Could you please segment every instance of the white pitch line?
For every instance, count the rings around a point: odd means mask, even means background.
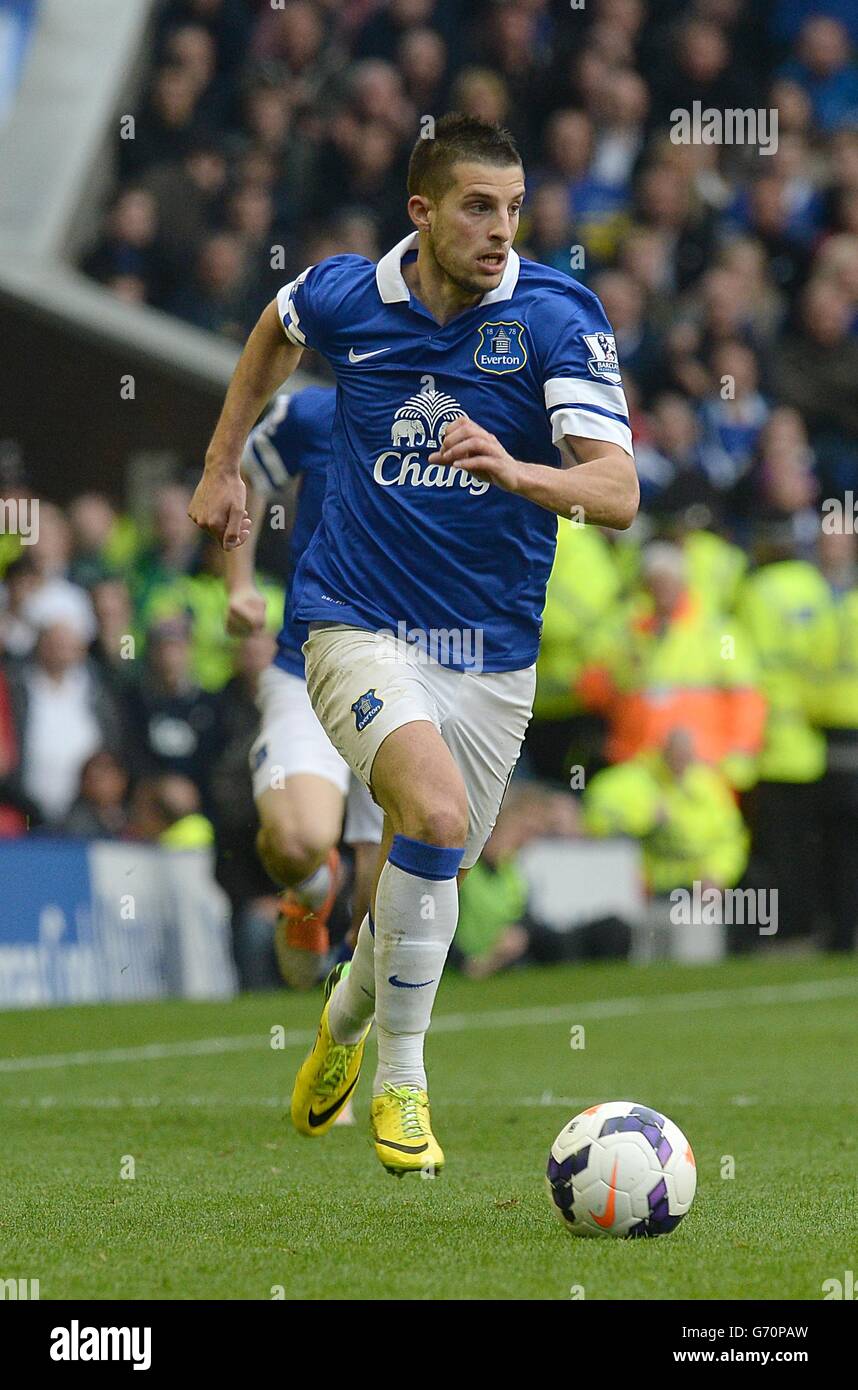
[[[858,974],[853,978],[798,982],[794,984],[751,986],[718,990],[701,990],[655,996],[632,996],[608,1000],[572,1001],[561,1005],[439,1015],[432,1023],[432,1033],[503,1029],[564,1023],[571,1026],[582,1021],[667,1012],[692,1012],[733,1007],[808,1002],[858,996]],[[270,1046],[268,1036],[256,1033],[188,1041],[0,1059],[0,1074],[106,1063],[149,1061],[217,1055],[230,1052],[262,1050]],[[306,1046],[315,1036],[314,1029],[285,1031],[283,1046]]]

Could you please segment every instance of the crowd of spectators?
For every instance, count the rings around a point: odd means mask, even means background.
[[[321,257],[350,250],[375,259],[409,231],[403,187],[408,151],[428,118],[452,109],[503,122],[515,133],[525,161],[528,189],[517,248],[594,288],[615,328],[642,486],[642,517],[629,538],[564,528],[549,597],[536,710],[525,752],[524,768],[553,787],[583,791],[578,824],[592,834],[629,833],[642,841],[652,892],[666,877],[780,885],[786,936],[807,933],[824,905],[832,944],[853,945],[858,882],[858,633],[854,515],[833,534],[820,526],[828,501],[858,491],[858,7],[838,0],[559,0],[168,0],[160,10],[132,137],[117,140],[117,187],[83,267],[114,293],[241,342],[278,286]],[[220,556],[186,521],[187,492],[179,483],[158,492],[147,527],[136,525],[104,496],[80,496],[64,515],[43,501],[39,544],[6,555],[0,635],[0,815],[75,833],[140,834],[140,825],[187,826],[192,837],[213,823],[222,876],[235,900],[264,889],[252,853],[253,810],[242,760],[253,731],[253,685],[271,653],[271,636],[234,644],[224,635]],[[778,137],[766,153],[751,144],[674,142],[670,116],[697,103],[705,110],[753,109]],[[702,758],[730,792],[725,801],[696,770]],[[825,847],[830,901],[815,892]],[[280,597],[275,579],[268,586],[273,631]],[[327,366],[308,354],[304,365],[324,378]]]

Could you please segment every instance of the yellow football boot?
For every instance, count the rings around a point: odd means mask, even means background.
[[[420,1172],[433,1177],[439,1174],[444,1164],[444,1154],[433,1134],[427,1093],[414,1087],[404,1086],[397,1087],[384,1082],[383,1094],[372,1099],[371,1108],[371,1126],[376,1154],[388,1172],[399,1177],[411,1172]]]
[[[360,1041],[354,1045],[336,1044],[328,1025],[329,1000],[336,984],[348,972],[349,963],[334,966],[325,983],[325,1000],[316,1043],[297,1074],[291,1100],[291,1117],[296,1130],[308,1137],[320,1137],[331,1128],[343,1111],[358,1081],[366,1039],[371,1027],[370,1023]]]

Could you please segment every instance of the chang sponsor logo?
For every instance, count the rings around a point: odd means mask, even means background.
[[[490,483],[478,479],[465,469],[428,461],[425,456],[441,448],[447,427],[455,420],[464,417],[465,412],[455,398],[435,388],[433,383],[411,397],[396,411],[391,427],[391,448],[382,451],[375,460],[373,475],[375,482],[383,487],[401,486],[427,488],[462,488],[472,496],[481,496],[489,489]]]

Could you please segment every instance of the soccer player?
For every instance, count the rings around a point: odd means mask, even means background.
[[[291,592],[287,590],[283,623],[273,664],[259,679],[261,730],[249,754],[259,820],[258,852],[271,878],[285,888],[274,940],[281,972],[287,983],[303,989],[315,983],[329,948],[328,921],[339,884],[338,842],[346,804],[343,839],[354,848],[353,930],[355,935],[368,906],[382,829],[382,813],[329,741],[311,707],[305,686],[302,648],[308,630],[291,615]],[[337,392],[332,388],[310,387],[292,394],[278,393],[265,419],[251,432],[243,453],[242,466],[252,527],[246,543],[226,555],[226,581],[229,597],[227,628],[233,635],[242,636],[264,627],[266,605],[254,582],[256,545],[269,496],[293,490],[289,544],[290,569],[292,578],[321,517]]]
[[[445,1159],[431,1126],[422,1047],[457,918],[457,876],[476,861],[494,823],[530,717],[541,614],[556,539],[557,515],[620,529],[631,525],[639,499],[629,423],[611,328],[595,295],[563,273],[519,258],[512,248],[525,189],[521,158],[507,131],[455,114],[437,121],[433,138],[417,140],[408,169],[408,212],[416,230],[374,265],[361,256],[337,255],[303,271],[265,310],[242,351],[189,513],[228,548],[242,544],[249,526],[238,462],[245,433],[275,385],[294,368],[307,345],[329,360],[339,382],[330,471],[321,524],[305,554],[295,584],[295,614],[310,625],[305,650],[309,698],[328,735],[386,813],[372,917],[361,926],[349,976],[339,982],[324,1007],[317,1042],[297,1075],[292,1101],[292,1120],[305,1135],[325,1133],[356,1083],[367,1033],[374,1015],[379,1049],[370,1118],[377,1156],[389,1172],[438,1172]]]

